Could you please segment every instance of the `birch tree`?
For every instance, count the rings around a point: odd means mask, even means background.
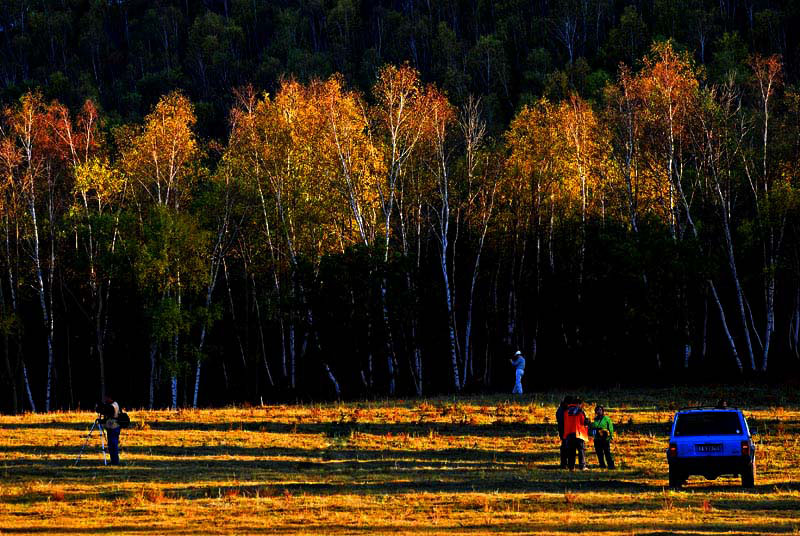
[[[745,167],[755,207],[755,215],[762,243],[762,252],[764,307],[764,321],[763,334],[757,340],[761,349],[761,361],[758,365],[760,372],[768,372],[769,353],[775,326],[775,299],[778,269],[786,230],[787,212],[782,202],[782,187],[786,182],[779,180],[780,170],[772,167],[771,129],[774,101],[783,79],[783,67],[779,56],[764,57],[756,55],[751,58],[750,65],[753,71],[761,133],[760,162],[745,159]],[[756,369],[756,362],[751,358],[751,368]]]
[[[385,268],[389,260],[390,242],[392,234],[392,222],[397,202],[398,184],[410,159],[424,135],[426,124],[425,118],[428,111],[425,106],[424,89],[415,70],[406,65],[399,67],[389,65],[381,69],[373,91],[376,102],[372,112],[375,123],[376,143],[381,148],[386,176],[377,185],[383,219],[383,262]],[[387,280],[385,275],[381,280],[380,290],[381,308],[383,316],[385,354],[388,376],[388,391],[390,395],[395,393],[396,383],[396,359],[390,319],[387,291]]]
[[[101,399],[106,395],[106,383],[105,342],[107,333],[113,270],[111,264],[118,240],[120,210],[123,205],[127,182],[124,177],[109,161],[102,137],[99,132],[100,118],[97,109],[91,101],[86,101],[80,112],[74,120],[65,106],[55,104],[50,107],[49,120],[60,155],[69,173],[73,175],[73,200],[69,212],[70,219],[74,226],[77,247],[86,257],[86,282],[89,292],[89,310],[87,315],[93,330],[93,342],[91,354],[95,355],[99,364],[99,391]]]
[[[426,137],[431,136],[429,172],[433,179],[432,195],[428,202],[431,206],[432,218],[432,225],[437,242],[439,255],[437,260],[441,272],[448,331],[449,364],[452,369],[454,391],[461,391],[466,379],[459,369],[455,312],[455,287],[453,262],[455,241],[451,235],[451,225],[458,200],[451,175],[452,141],[451,131],[456,121],[456,111],[443,95],[432,88],[427,88],[424,98],[427,102],[428,117],[429,125],[426,130]]]
[[[35,413],[37,407],[32,393],[25,356],[23,350],[21,333],[19,288],[21,259],[20,254],[21,228],[26,210],[22,193],[17,186],[17,179],[23,159],[23,153],[10,126],[6,124],[0,130],[0,171],[2,175],[0,205],[2,212],[5,272],[4,278],[8,285],[8,299],[10,303],[6,302],[5,284],[0,284],[0,295],[3,317],[2,328],[6,370],[10,384],[10,391],[13,398],[12,406],[15,412],[19,409],[17,386],[19,382],[23,388],[29,408]],[[11,359],[11,339],[12,335],[14,339],[14,360]],[[6,119],[12,111],[6,110]]]
[[[53,390],[55,359],[54,337],[55,325],[53,310],[53,283],[55,268],[54,220],[55,216],[55,184],[57,171],[52,150],[52,139],[46,116],[47,110],[39,93],[28,93],[23,96],[17,106],[6,110],[5,116],[9,135],[19,150],[20,160],[13,175],[16,188],[27,209],[27,242],[32,263],[34,286],[38,296],[47,355],[45,398],[44,410],[50,411],[53,400]],[[48,237],[50,245],[49,255],[44,251]],[[44,208],[44,219],[41,215]],[[45,237],[40,235],[45,231]]]
[[[197,267],[196,260],[202,247],[192,221],[185,216],[191,193],[191,186],[199,174],[198,163],[201,152],[193,129],[196,122],[193,107],[187,98],[177,92],[164,96],[146,118],[143,126],[125,134],[120,141],[122,148],[122,170],[136,183],[142,235],[145,241],[134,263],[140,276],[140,281],[153,293],[151,305],[156,313],[152,318],[150,354],[150,407],[154,405],[154,383],[157,354],[162,343],[167,345],[169,358],[164,362],[170,373],[170,406],[175,410],[178,405],[178,376],[183,367],[179,352],[181,334],[187,330],[183,307],[184,289],[194,282]]]

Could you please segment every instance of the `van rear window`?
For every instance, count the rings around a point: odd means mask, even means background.
[[[694,413],[678,414],[675,430],[675,436],[725,435],[739,435],[742,433],[741,424],[738,414],[734,412],[698,412]]]

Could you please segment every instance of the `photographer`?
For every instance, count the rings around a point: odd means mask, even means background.
[[[510,363],[514,367],[515,371],[515,385],[512,391],[512,394],[521,394],[523,393],[521,381],[524,374],[525,364],[525,360],[521,352],[522,351],[517,350],[515,354],[513,359],[509,359]]]
[[[119,438],[121,429],[118,419],[120,412],[119,404],[110,397],[105,396],[102,403],[95,405],[95,411],[101,415],[99,419],[101,425],[106,429],[110,459],[110,465],[119,465]]]

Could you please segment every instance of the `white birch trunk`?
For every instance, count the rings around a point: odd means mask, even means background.
[[[45,330],[48,355],[47,368],[46,397],[45,395],[45,412],[49,412],[51,405],[51,393],[53,376],[54,360],[51,319],[47,304],[46,294],[40,258],[40,249],[37,218],[33,193],[31,191],[31,200],[29,200],[29,208],[32,220],[32,225],[34,233],[34,250],[33,255],[34,265],[36,272],[37,288],[40,305],[42,311],[43,323]]]
[[[172,352],[172,356],[171,385],[171,409],[176,410],[178,409],[177,398],[178,382],[177,371],[176,372],[179,356],[180,336],[176,332],[173,336],[171,354]],[[179,314],[182,309],[182,296],[180,278],[180,272],[178,272],[177,281],[177,303]]]
[[[708,309],[708,300],[706,295],[704,302],[704,313],[703,320],[702,343],[701,357],[704,361],[708,353],[707,352],[708,322],[708,316],[709,318]]]
[[[225,247],[223,243],[225,233],[227,232],[227,214],[226,212],[225,223],[218,229],[217,239],[212,257],[209,282],[206,295],[205,304],[206,312],[210,309],[211,302],[214,290],[218,279],[219,271],[224,253]],[[197,408],[200,379],[202,363],[202,353],[206,336],[207,328],[205,322],[201,329],[200,340],[198,346],[198,354],[193,396],[193,408]]]
[[[150,364],[149,387],[149,409],[154,409],[154,399],[156,364],[156,356],[158,347],[155,339],[152,339],[150,347]]]
[[[722,220],[723,235],[725,239],[726,251],[729,268],[734,285],[735,294],[743,329],[743,333],[750,362],[751,370],[755,370],[755,361],[749,326],[746,314],[745,297],[738,273],[729,220],[725,198],[721,190],[721,186],[717,183],[715,190],[720,201],[720,208]]]
[[[296,359],[295,336],[295,330],[294,323],[290,321],[289,328],[289,357],[290,379],[290,387],[295,390],[296,387]]]
[[[178,379],[175,373],[173,371],[171,378],[171,409],[175,410],[177,409],[178,387]]]
[[[26,365],[24,359],[21,363],[22,369],[22,373],[25,387],[28,399],[32,412],[36,413],[36,407],[30,386]]]
[[[201,375],[202,361],[201,357],[205,341],[207,328],[205,324],[201,328],[200,340],[198,346],[198,356],[196,364],[196,370],[193,393],[193,398],[192,407],[197,408],[200,381]],[[206,301],[205,306],[207,311],[209,309],[214,285],[216,279],[216,275],[213,276],[214,283],[210,284],[207,290]]]
[[[446,304],[448,319],[448,330],[450,350],[450,358],[453,371],[454,387],[457,393],[461,391],[462,385],[459,371],[455,338],[455,329],[453,321],[453,312],[449,280],[446,266],[443,261],[442,266]]]
[[[253,298],[256,310],[259,333],[261,352],[263,361],[270,386],[274,386],[274,383],[270,368],[268,363],[266,349],[265,340],[260,312],[260,306],[258,302],[256,289],[255,276],[251,276],[253,292]]]
[[[775,326],[774,298],[775,292],[775,278],[772,272],[771,274],[767,276],[769,280],[767,291],[767,313],[765,331],[763,355],[761,370],[763,372],[767,372],[768,368],[768,360],[772,333],[774,332]]]
[[[789,346],[794,353],[796,358],[800,358],[800,286],[797,287],[795,301],[789,325]]]
[[[388,382],[388,395],[394,395],[396,390],[395,377],[393,339],[391,331],[391,326],[389,318],[387,299],[387,282],[385,276],[381,280],[381,299],[382,313],[385,332],[385,348],[387,364]]]
[[[323,367],[334,389],[337,400],[341,398],[341,393],[339,384],[329,366],[327,362],[323,362]]]
[[[719,314],[723,329],[728,341],[730,349],[740,374],[743,373],[743,366],[738,354],[735,343],[728,327],[723,307],[721,303],[715,287],[712,281],[708,281],[709,287],[716,304],[717,304]]]
[[[17,281],[14,274],[10,243],[10,233],[8,215],[4,217],[5,231],[5,241],[8,277],[10,288],[11,305],[13,314],[17,315]],[[17,356],[23,373],[22,375],[25,392],[27,393],[28,399],[32,412],[36,412],[36,406],[33,399],[25,362],[21,346],[21,341],[19,333],[16,334]],[[11,382],[16,382],[15,373],[11,378]],[[18,242],[18,228],[17,226],[17,244]]]
[[[197,407],[199,388],[201,373],[202,361],[198,358],[196,365],[196,371],[194,384],[193,395],[193,400],[192,407],[196,409]],[[203,332],[205,329],[203,327]]]

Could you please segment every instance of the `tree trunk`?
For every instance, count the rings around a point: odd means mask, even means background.
[[[453,304],[452,295],[447,264],[449,217],[448,203],[446,197],[443,200],[443,206],[440,217],[441,218],[439,239],[441,248],[439,261],[442,274],[446,308],[449,342],[450,360],[453,373],[454,388],[456,392],[460,392],[462,388],[457,352],[456,347]],[[446,189],[443,196],[447,196]]]
[[[52,335],[52,330],[53,326],[48,308],[45,287],[40,258],[40,247],[38,229],[38,225],[33,197],[29,202],[29,207],[32,220],[32,226],[34,233],[34,244],[33,258],[36,274],[37,288],[46,336],[47,352],[48,357],[47,364],[47,376],[45,402],[45,412],[50,412],[54,365],[54,355]]]
[[[774,272],[777,268],[773,263],[767,275],[768,280],[766,296],[767,301],[766,308],[766,321],[763,354],[763,358],[761,368],[761,372],[767,372],[768,368],[768,360],[772,332],[773,334],[775,327],[774,299],[775,293],[775,279]]]
[[[196,369],[194,385],[193,394],[193,398],[192,407],[196,409],[197,407],[199,388],[201,373],[202,362],[200,358],[198,358],[196,364]]]
[[[739,278],[730,228],[730,223],[727,211],[727,205],[719,184],[717,184],[715,190],[720,203],[719,208],[722,220],[723,235],[725,239],[726,252],[729,268],[734,285],[735,295],[736,298],[745,341],[751,366],[751,370],[756,370],[754,355],[751,339],[750,331],[745,310],[745,296]]]
[[[391,396],[395,394],[396,385],[395,370],[394,364],[395,360],[394,351],[394,346],[387,302],[387,282],[385,276],[381,280],[381,289],[380,287],[382,313],[385,332],[385,348],[387,364],[388,382],[388,394]]]
[[[154,409],[154,393],[155,383],[156,361],[156,357],[158,345],[154,337],[151,335],[150,353],[150,364],[149,387],[149,409]]]
[[[175,410],[177,409],[178,387],[178,382],[177,373],[173,371],[171,374],[171,409]]]
[[[4,334],[3,339],[3,343],[5,359],[6,374],[7,374],[12,402],[13,414],[18,414],[19,410],[17,387],[17,379],[12,366],[9,354],[9,338],[7,334]]]
[[[26,365],[23,359],[21,363],[23,379],[32,413],[33,412],[36,413],[36,407],[30,386]]]
[[[789,346],[796,358],[800,358],[800,284],[796,291],[794,306],[789,325]]]
[[[456,338],[454,322],[454,315],[450,290],[449,279],[447,275],[446,265],[442,267],[443,272],[448,320],[448,330],[450,350],[450,358],[453,371],[454,387],[456,392],[460,392],[463,386],[461,380],[459,371],[456,347]]]
[[[9,335],[8,328],[3,330],[3,349],[6,373],[9,385],[9,390],[11,394],[13,413],[18,414],[18,407],[17,378],[14,371],[16,367],[12,367],[10,355]],[[0,283],[0,310],[4,316],[8,314],[6,307],[5,293]]]
[[[743,366],[738,354],[735,343],[728,327],[723,307],[721,303],[715,287],[712,281],[708,281],[709,288],[717,305],[723,329],[729,343],[730,349],[740,374],[743,373]]]
[[[341,398],[340,386],[329,366],[326,361],[322,363],[322,364],[325,371],[334,389],[337,400]]]
[[[257,298],[255,278],[253,274],[251,278],[252,282],[253,295],[259,331],[261,352],[270,387],[274,387],[274,383],[270,368],[268,363],[262,321],[260,313],[260,306]]]
[[[293,391],[296,387],[296,354],[295,329],[294,322],[289,322],[289,360],[290,382],[290,386]]]
[[[422,353],[417,340],[417,322],[416,313],[415,311],[411,321],[411,344],[412,348],[415,391],[418,397],[423,395],[423,376]]]
[[[246,370],[247,364],[244,348],[239,330],[235,327],[239,325],[236,319],[235,307],[229,279],[226,261],[223,258],[223,267],[226,283],[227,291],[229,299],[229,303],[231,310],[231,317],[233,324],[238,346],[240,351],[240,356],[242,360],[243,366]],[[282,345],[283,347],[283,340]]]
[[[702,342],[701,359],[705,361],[707,354],[708,328],[708,320],[709,316],[708,311],[708,298],[706,294],[704,297],[703,330],[702,333]]]
[[[12,314],[18,318],[17,291],[17,278],[14,277],[14,266],[10,243],[10,233],[8,215],[4,218],[6,238],[5,236],[6,256],[8,267],[8,276],[11,300]],[[27,371],[24,355],[22,349],[22,338],[18,331],[15,335],[16,345],[16,353],[22,377],[24,388],[28,398],[28,402],[32,412],[36,413],[36,406],[33,398]],[[17,247],[19,244],[19,229],[18,224],[15,226]],[[16,262],[18,266],[19,258],[19,254],[17,250]]]
[[[106,395],[105,373],[104,352],[104,331],[101,325],[101,316],[99,312],[95,315],[95,344],[99,362],[100,388],[100,399],[103,400]]]
[[[209,311],[214,290],[216,286],[220,266],[222,263],[221,255],[223,254],[223,246],[222,242],[224,234],[225,225],[219,231],[215,248],[215,254],[212,258],[209,283],[208,283],[205,302],[205,310]],[[201,329],[200,339],[198,347],[198,354],[192,407],[197,408],[202,359],[202,355],[207,329],[206,323],[204,323]]]

